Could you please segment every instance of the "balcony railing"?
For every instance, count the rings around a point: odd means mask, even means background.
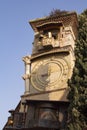
[[[8,120],[6,127],[5,125],[5,130],[14,130],[18,129],[22,130],[20,129],[24,128],[25,124],[26,113],[18,112],[13,114],[15,115],[13,117],[9,117]]]

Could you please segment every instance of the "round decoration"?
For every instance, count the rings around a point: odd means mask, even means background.
[[[32,71],[31,82],[34,88],[40,91],[51,90],[56,89],[62,87],[60,86],[59,86],[61,81],[62,82],[65,80],[67,80],[68,72],[68,65],[66,61],[64,60],[66,59],[60,58],[50,59],[50,58],[48,59],[44,59],[40,61],[38,61],[36,65],[33,67]]]

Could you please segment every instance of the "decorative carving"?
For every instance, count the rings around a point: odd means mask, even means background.
[[[22,58],[25,63],[26,64],[30,64],[31,62],[31,55],[27,56],[26,56]]]
[[[29,74],[25,74],[21,77],[25,80],[26,79],[30,79],[31,75]]]

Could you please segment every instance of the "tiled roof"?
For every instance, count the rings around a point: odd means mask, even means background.
[[[61,23],[65,26],[69,26],[68,25],[72,26],[73,32],[74,30],[75,36],[77,34],[77,30],[76,29],[78,25],[78,21],[76,12],[70,12],[68,13],[63,15],[53,16],[55,17],[52,16],[51,18],[51,16],[40,18],[33,20],[29,21],[30,24],[34,31],[36,32],[39,30],[37,29],[43,26],[49,25],[50,24],[54,24],[52,23],[57,24]]]

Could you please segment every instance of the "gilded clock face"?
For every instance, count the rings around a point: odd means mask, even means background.
[[[40,91],[51,90],[56,89],[61,87],[61,83],[66,80],[67,80],[68,70],[68,65],[66,61],[62,58],[46,58],[48,59],[44,59],[36,62],[37,63],[33,66],[32,71],[31,82],[34,88]]]

